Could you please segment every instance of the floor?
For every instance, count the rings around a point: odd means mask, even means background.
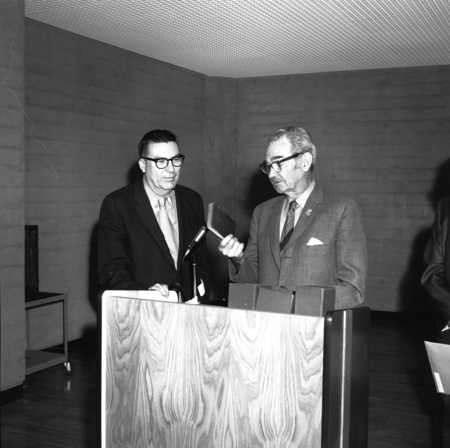
[[[69,377],[62,365],[49,368],[26,377],[24,393],[24,398],[2,406],[1,411],[1,448],[8,448],[88,448],[96,446],[97,424],[96,347],[95,340],[83,346],[70,347],[69,355],[73,373]]]
[[[440,448],[442,395],[437,394],[423,340],[435,341],[433,320],[426,315],[404,316],[400,318],[390,313],[373,313],[372,325],[370,384],[369,433],[369,448],[389,448],[393,447],[424,448]]]
[[[368,448],[406,447],[411,448],[439,448],[441,396],[436,391],[423,342],[425,340],[434,340],[433,324],[430,318],[416,315],[409,316],[375,312],[372,316],[371,368]],[[75,370],[71,376],[67,376],[62,366],[53,367],[27,376],[24,398],[1,406],[1,448],[43,447],[48,448],[85,448],[96,447],[98,418],[97,409],[96,340],[89,340],[82,345],[77,341],[70,344],[70,361]]]

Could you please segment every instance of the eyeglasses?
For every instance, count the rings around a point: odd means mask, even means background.
[[[303,154],[308,151],[297,153],[287,157],[280,160],[275,161],[271,163],[264,162],[261,164],[259,166],[264,174],[269,175],[272,168],[273,168],[275,172],[279,173],[282,169],[281,164],[282,163],[291,159],[293,159]]]
[[[173,167],[179,167],[183,164],[185,157],[184,155],[180,154],[178,154],[178,155],[170,159],[164,158],[150,158],[142,156],[141,158],[155,162],[157,168],[160,169],[165,169],[168,165],[169,161],[172,162]]]

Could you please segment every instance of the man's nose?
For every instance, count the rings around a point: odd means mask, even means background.
[[[274,168],[272,164],[270,167],[269,175],[268,173],[269,180],[270,179],[277,176],[279,174]]]

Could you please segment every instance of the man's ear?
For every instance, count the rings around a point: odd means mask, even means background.
[[[304,172],[307,172],[310,168],[312,164],[313,158],[311,153],[307,152],[303,154],[301,162],[301,166]]]
[[[140,168],[143,173],[145,173],[146,163],[145,165],[145,160],[141,158],[138,163]]]

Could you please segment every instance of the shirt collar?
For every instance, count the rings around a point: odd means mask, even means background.
[[[302,209],[304,208],[307,201],[315,186],[315,180],[313,179],[310,185],[296,200],[298,204]],[[291,201],[291,199],[290,198],[286,196],[285,207],[286,209]]]
[[[173,207],[175,202],[175,194],[174,190],[172,190],[165,196],[160,196],[158,195],[146,184],[145,179],[143,179],[144,183],[144,188],[149,199],[152,207],[155,211],[159,209],[159,204],[158,199],[166,197],[167,199],[167,203],[169,207]]]

